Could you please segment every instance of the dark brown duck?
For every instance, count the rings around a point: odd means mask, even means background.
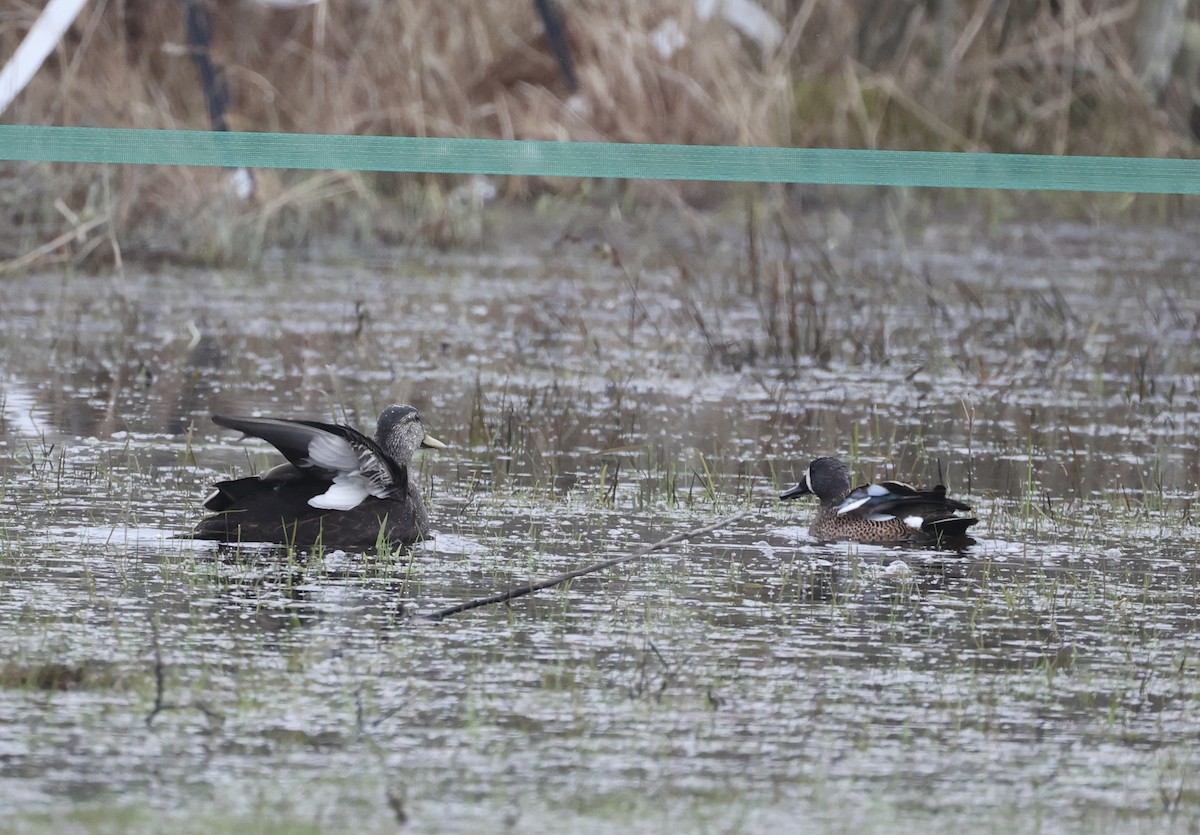
[[[314,421],[274,418],[213,416],[214,423],[268,441],[288,460],[260,475],[219,482],[204,506],[215,513],[199,522],[193,535],[197,538],[234,542],[272,542],[307,549],[319,545],[327,548],[366,549],[382,542],[389,546],[410,545],[428,535],[428,516],[419,490],[410,484],[408,468],[418,447],[444,448],[444,444],[426,433],[416,409],[408,405],[389,405],[380,415],[374,440],[351,427]]]

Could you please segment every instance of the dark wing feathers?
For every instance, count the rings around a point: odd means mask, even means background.
[[[268,418],[233,417],[213,415],[214,423],[266,441],[278,449],[293,466],[307,475],[332,482],[334,478],[357,470],[383,492],[407,490],[407,469],[395,461],[372,439],[349,427],[315,421]]]
[[[875,486],[884,488],[896,495],[919,495],[921,491],[906,483],[894,481],[883,481],[877,483]],[[940,486],[933,488],[935,491],[940,488],[944,493],[945,488]],[[863,487],[868,487],[871,485],[863,485]]]
[[[315,467],[309,459],[309,447],[313,439],[326,429],[320,426],[312,426],[311,423],[284,419],[232,417],[213,415],[212,420],[217,424],[269,442],[296,467],[302,470],[310,470]],[[331,479],[337,472],[330,472]]]
[[[839,515],[867,516],[871,515],[916,516],[932,518],[960,511],[969,511],[970,507],[964,503],[948,498],[944,485],[937,485],[930,490],[922,491],[902,482],[887,481],[876,484],[863,485],[852,491],[837,509]]]

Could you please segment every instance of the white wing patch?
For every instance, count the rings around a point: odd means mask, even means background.
[[[364,477],[356,472],[335,477],[331,486],[325,493],[312,497],[307,503],[314,508],[343,511],[351,510],[363,502],[371,492],[371,483]]]
[[[837,515],[843,515],[852,512],[869,503],[874,499],[881,498],[890,495],[891,491],[887,487],[877,484],[868,484],[865,489],[866,495],[860,498],[848,499],[841,504],[837,509]],[[857,488],[852,495],[859,494],[862,488]]]
[[[871,496],[867,496],[860,499],[844,502],[837,510],[838,515],[842,515],[853,511],[870,501]]]
[[[360,466],[359,456],[347,440],[339,436],[322,433],[315,436],[309,443],[308,450],[309,460],[316,466],[335,471],[341,475],[356,473]]]

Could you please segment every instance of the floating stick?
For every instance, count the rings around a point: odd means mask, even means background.
[[[751,511],[747,510],[702,527],[678,533],[631,553],[510,589],[493,595],[478,598],[426,615],[416,615],[419,620],[440,621],[451,616],[480,607],[501,603],[570,581],[579,577],[639,558],[682,541],[693,539],[735,522],[749,515]]]

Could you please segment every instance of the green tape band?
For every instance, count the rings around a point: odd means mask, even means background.
[[[346,170],[474,174],[935,187],[1200,194],[1200,160],[1149,158],[1024,155],[1006,154],[632,144],[255,133],[0,125],[0,160]]]

